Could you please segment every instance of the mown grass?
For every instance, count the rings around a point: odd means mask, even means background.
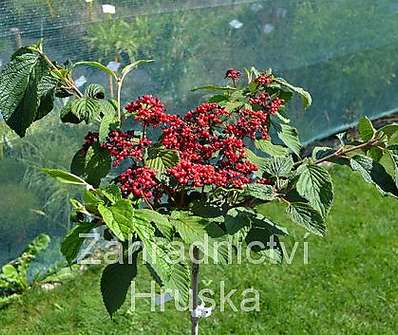
[[[260,312],[245,313],[232,311],[228,307],[224,313],[216,310],[210,318],[200,322],[201,334],[351,334],[392,335],[398,332],[397,310],[398,306],[397,277],[398,236],[397,231],[398,201],[380,196],[373,187],[361,181],[359,177],[337,167],[332,173],[336,184],[336,196],[335,205],[329,220],[329,231],[325,239],[309,236],[309,264],[303,264],[303,246],[304,230],[288,224],[282,209],[278,205],[267,208],[267,213],[281,223],[287,223],[292,235],[285,240],[290,251],[294,241],[300,241],[293,264],[274,265],[268,264],[257,265],[203,266],[201,286],[217,290],[220,281],[224,280],[227,290],[234,288],[240,292],[249,287],[257,289],[261,295]],[[0,311],[0,333],[9,335],[42,334],[189,334],[189,320],[186,313],[174,311],[172,302],[168,304],[165,312],[150,312],[148,301],[139,301],[136,312],[129,311],[127,304],[112,321],[108,318],[101,301],[99,290],[99,270],[93,268],[77,278],[50,292],[34,289],[23,296],[19,301]],[[148,277],[142,270],[138,279],[138,291],[148,292]],[[238,292],[232,300],[239,306],[241,298]]]

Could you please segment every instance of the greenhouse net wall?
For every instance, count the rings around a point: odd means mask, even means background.
[[[302,140],[307,142],[324,137],[345,128],[364,114],[374,118],[395,112],[398,105],[397,85],[398,47],[398,0],[277,0],[261,1],[239,0],[103,0],[3,0],[0,4],[0,67],[17,48],[43,38],[46,51],[57,61],[98,60],[106,64],[113,62],[125,64],[137,59],[150,58],[157,61],[152,65],[141,68],[128,79],[123,98],[125,102],[145,93],[157,94],[166,102],[169,111],[182,113],[196,105],[204,97],[190,91],[193,86],[224,82],[224,71],[231,66],[241,69],[254,65],[262,69],[270,67],[291,82],[309,90],[313,97],[313,106],[305,112],[297,102],[290,109],[290,115],[299,127]],[[67,168],[73,154],[81,144],[82,137],[87,130],[86,126],[70,127],[59,123],[55,112],[32,126],[25,139],[20,139],[1,122],[0,171],[0,265],[17,256],[29,241],[42,231],[52,235],[53,245],[41,261],[45,265],[60,259],[57,244],[70,224],[68,200],[76,191],[62,186],[42,175],[37,168],[42,166]],[[100,71],[82,70],[75,79],[80,87],[91,81],[98,81],[109,87],[107,79]]]

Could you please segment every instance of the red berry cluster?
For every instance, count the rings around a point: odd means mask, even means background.
[[[232,134],[239,138],[249,137],[250,139],[255,140],[258,133],[262,139],[268,138],[269,124],[269,118],[268,114],[263,112],[262,110],[256,111],[249,109],[243,109],[239,111],[239,118],[236,124],[231,124],[227,126],[226,131],[227,133]]]
[[[231,69],[228,69],[225,75],[225,78],[233,80],[236,80],[240,78],[241,76],[241,75],[240,71],[233,68],[229,68]]]
[[[165,106],[158,98],[151,95],[145,95],[140,97],[134,101],[130,103],[125,107],[128,112],[135,114],[134,119],[140,121],[146,126],[150,125],[156,128],[161,123],[167,120],[167,115],[165,112]]]
[[[146,198],[155,201],[160,200],[165,191],[201,187],[206,186],[244,188],[246,184],[257,182],[261,184],[271,184],[268,179],[256,179],[254,173],[259,168],[247,159],[245,140],[269,137],[270,115],[276,113],[284,104],[284,99],[272,97],[260,87],[258,94],[246,93],[251,95],[247,101],[251,106],[230,111],[215,103],[203,103],[182,117],[175,115],[166,115],[164,104],[156,97],[149,95],[140,97],[126,106],[127,111],[133,114],[135,120],[143,126],[145,135],[138,139],[132,131],[112,130],[102,146],[108,150],[114,161],[114,166],[118,166],[123,159],[131,158],[131,166],[117,178],[117,183],[125,196],[132,195],[138,198]],[[164,184],[156,178],[155,172],[145,166],[143,157],[144,149],[152,144],[145,134],[149,127],[154,128],[160,128],[160,137],[158,142],[167,148],[179,151],[180,162],[166,172],[176,184]],[[86,150],[98,140],[98,133],[89,133],[86,137],[84,146]],[[259,85],[264,86],[272,82],[272,76],[263,73],[255,79]],[[234,69],[229,69],[225,77],[236,81],[240,76],[240,72]]]
[[[273,80],[272,76],[267,74],[260,74],[255,80],[256,83],[263,86],[266,86],[271,84]]]
[[[143,198],[150,199],[153,194],[152,190],[156,187],[158,183],[156,179],[156,175],[154,171],[146,167],[137,167],[128,169],[118,177],[118,183],[122,192],[125,197],[131,194],[138,198]]]
[[[163,128],[162,143],[168,148],[178,150],[182,159],[179,164],[168,171],[176,180],[180,184],[185,186],[200,187],[205,185],[242,187],[252,181],[252,173],[258,169],[255,165],[246,160],[244,143],[242,139],[245,135],[240,138],[226,131],[226,120],[232,114],[215,103],[203,103],[194,110],[187,113],[183,119],[170,118]]]
[[[139,140],[136,138],[134,138],[134,132],[132,131],[122,132],[124,131],[114,129],[109,133],[106,141],[103,145],[109,152],[113,159],[113,166],[118,166],[124,159],[129,158],[135,158],[142,161],[142,156],[144,148],[150,145],[152,142],[146,138],[142,138]]]

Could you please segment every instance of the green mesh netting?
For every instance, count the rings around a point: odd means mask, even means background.
[[[135,59],[152,58],[157,63],[138,70],[127,82],[124,98],[126,102],[143,93],[152,93],[162,97],[170,111],[182,112],[194,106],[202,97],[197,93],[190,92],[191,87],[216,82],[223,83],[225,70],[230,67],[242,68],[255,65],[259,68],[271,67],[291,82],[309,90],[313,96],[313,106],[307,111],[302,110],[299,103],[291,105],[290,114],[300,130],[302,140],[307,142],[324,137],[348,126],[364,114],[373,118],[395,112],[398,105],[397,85],[398,49],[398,0],[270,0],[266,1],[234,0],[42,0],[3,0],[0,4],[0,67],[17,47],[44,38],[46,51],[58,61],[73,60],[99,60],[106,64],[110,62],[126,63]],[[72,128],[59,124],[55,115],[46,118],[33,126],[25,140],[19,140],[1,123],[0,168],[0,264],[16,256],[28,240],[41,232],[48,232],[54,236],[61,236],[69,224],[67,202],[73,191],[60,186],[38,173],[34,166],[51,166],[66,167],[73,152],[79,147],[85,127]],[[75,79],[81,86],[86,81],[100,81],[107,87],[107,77],[94,70],[82,70]]]

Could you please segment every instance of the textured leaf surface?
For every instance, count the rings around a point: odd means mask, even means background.
[[[316,210],[309,205],[310,204],[297,202],[295,203],[291,203],[288,208],[287,213],[291,216],[292,221],[304,227],[309,231],[317,235],[323,236],[326,231],[326,226],[323,218],[321,214]]]
[[[289,125],[284,124],[280,124],[277,130],[278,136],[286,146],[292,150],[297,156],[300,156],[300,152],[302,147],[301,142],[300,142],[297,129]]]
[[[289,151],[288,149],[280,145],[276,145],[271,142],[272,141],[266,140],[256,140],[255,142],[255,146],[260,150],[265,153],[266,153],[271,156],[284,156],[288,155]]]
[[[101,279],[101,290],[103,301],[108,312],[111,316],[121,307],[124,302],[126,298],[127,293],[132,281],[137,275],[137,271],[136,256],[131,259],[133,260],[132,264],[121,264],[117,263],[109,265],[104,269]]]
[[[51,110],[51,102],[47,101],[48,97],[44,97],[42,101],[43,105],[39,113],[39,108],[41,101],[41,97],[38,90],[38,86],[42,79],[48,72],[48,67],[44,60],[38,53],[32,52],[23,53],[22,51],[14,56],[10,63],[3,67],[0,73],[0,111],[9,127],[15,131],[19,136],[23,137],[26,133],[26,129],[36,120],[42,117]]]
[[[270,201],[274,199],[275,199],[272,186],[268,185],[258,184],[248,184],[246,188],[245,189],[244,194],[265,201]]]
[[[392,176],[388,174],[383,166],[379,163],[375,161],[368,157],[362,155],[358,155],[353,157],[350,161],[351,167],[354,171],[358,171],[366,182],[374,184],[379,191],[383,194],[388,195],[398,196],[398,190],[394,180]]]
[[[290,157],[274,157],[268,160],[267,161],[265,168],[265,172],[274,177],[289,177],[293,168],[294,164],[292,157],[288,156]]]
[[[165,147],[155,146],[148,149],[148,156],[145,162],[147,167],[151,168],[151,169],[155,170],[158,176],[164,173],[167,169],[172,167],[179,163],[179,156],[176,150],[165,149]]]
[[[61,245],[61,251],[64,256],[70,265],[76,258],[80,250],[81,246],[84,241],[84,237],[80,237],[80,234],[90,232],[95,226],[94,224],[85,222],[77,225],[66,235]]]
[[[358,125],[359,134],[360,134],[362,140],[366,142],[373,138],[376,132],[376,131],[373,126],[371,121],[365,116],[360,119]]]
[[[300,195],[309,201],[312,206],[319,211],[323,216],[327,215],[332,205],[334,194],[333,187],[333,183],[330,175],[326,169],[320,166],[312,164],[305,164],[299,167],[298,172],[300,175],[297,184],[297,190]]]
[[[309,92],[300,87],[297,87],[289,83],[285,80],[281,78],[275,78],[274,81],[278,83],[287,88],[293,92],[300,95],[302,99],[304,107],[304,108],[308,108],[312,103],[312,98]]]

